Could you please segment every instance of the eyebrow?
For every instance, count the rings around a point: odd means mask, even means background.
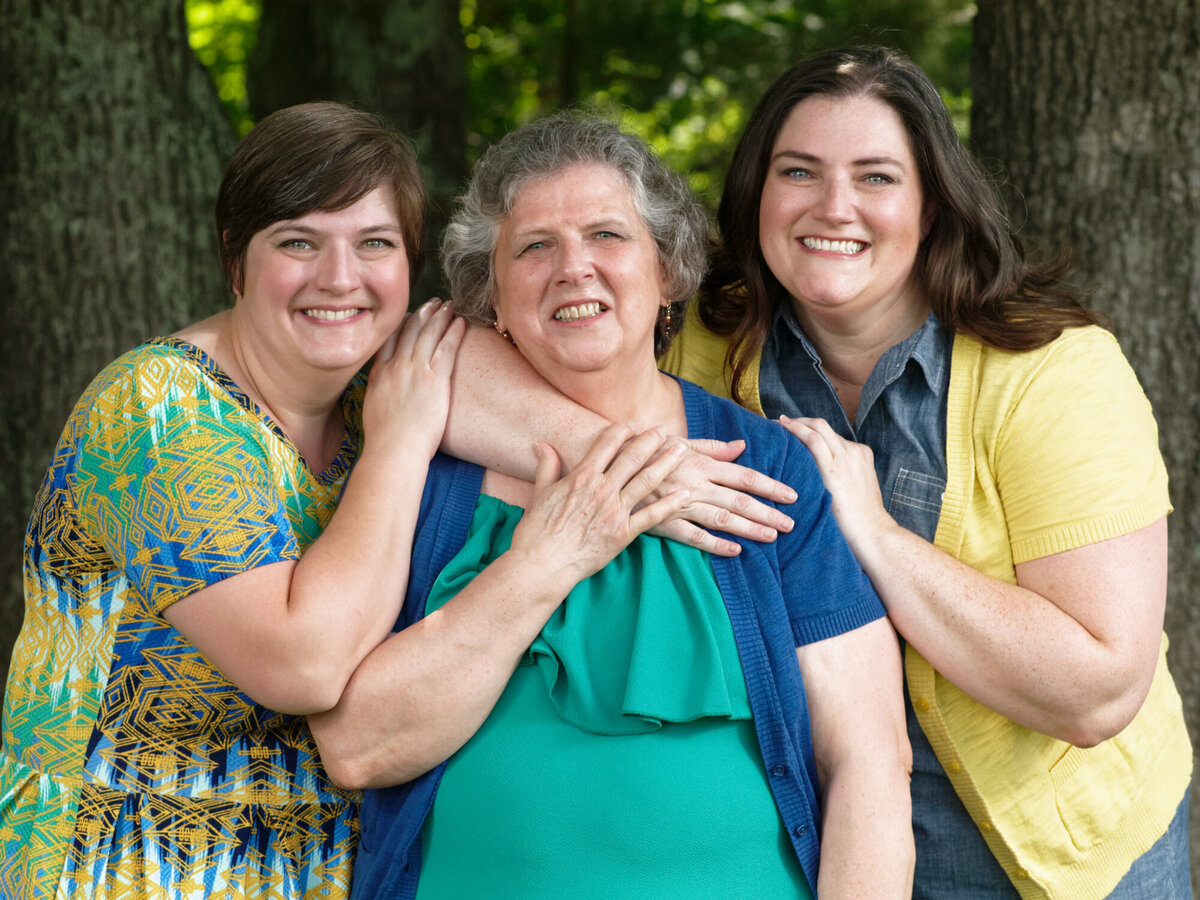
[[[582,226],[586,231],[603,230],[621,231],[634,227],[628,219],[620,215],[614,214],[602,216],[587,222]],[[523,241],[528,240],[532,237],[543,237],[552,235],[555,227],[538,224],[533,224],[511,233],[512,241]]]
[[[887,156],[873,156],[852,160],[852,166],[865,166],[889,164],[902,168],[906,167],[901,160]],[[793,159],[806,162],[820,162],[821,158],[815,155],[793,150],[783,150],[773,155],[772,162],[782,159]]]
[[[317,229],[300,223],[283,220],[268,227],[268,233],[272,235],[284,231],[292,231],[304,234],[313,235],[321,233],[321,229]],[[402,228],[398,225],[390,223],[380,223],[373,225],[367,226],[358,230],[357,234],[385,232],[402,233]]]

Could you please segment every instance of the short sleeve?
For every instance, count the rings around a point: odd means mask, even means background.
[[[101,545],[150,607],[157,611],[210,584],[267,563],[299,558],[299,549],[284,506],[272,482],[261,426],[197,367],[174,355],[149,353],[128,357],[105,372],[108,382],[95,391],[90,409],[78,411],[81,418],[75,436],[74,504],[81,524]]]
[[[799,498],[793,506],[784,510],[795,520],[794,530],[777,538],[777,549],[780,567],[779,578],[796,645],[801,646],[858,628],[885,615],[885,610],[867,576],[850,549],[833,514],[831,501],[809,452],[799,440],[785,433],[789,445],[783,480],[796,490]]]
[[[1019,391],[991,449],[992,465],[1008,525],[1014,563],[1019,563],[1126,534],[1152,523],[1170,510],[1166,472],[1159,448],[1157,428],[1149,402],[1112,334],[1095,328],[1069,330],[1050,347]]]

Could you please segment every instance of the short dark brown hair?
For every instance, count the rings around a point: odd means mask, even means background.
[[[226,282],[235,293],[240,293],[246,252],[252,236],[275,222],[293,219],[315,211],[333,211],[346,208],[382,185],[391,185],[410,269],[410,286],[415,283],[424,261],[422,234],[427,198],[411,143],[374,115],[336,102],[315,102],[286,107],[262,119],[237,147],[228,164],[218,192],[215,214],[220,260]]]

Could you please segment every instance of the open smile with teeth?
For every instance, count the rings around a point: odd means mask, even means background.
[[[861,252],[867,245],[863,242],[848,240],[830,240],[806,236],[801,238],[801,243],[807,248],[811,250],[852,255]]]
[[[608,308],[596,301],[590,301],[581,304],[563,307],[554,312],[554,319],[561,321],[584,319],[596,316]]]
[[[347,319],[362,311],[358,308],[352,308],[336,310],[313,308],[300,311],[306,316],[317,319],[331,321],[337,321]]]

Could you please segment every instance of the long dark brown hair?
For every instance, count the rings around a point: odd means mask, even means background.
[[[930,231],[919,247],[912,275],[945,326],[965,332],[994,347],[1020,351],[1038,348],[1056,339],[1065,327],[1093,324],[1109,327],[1105,317],[1080,305],[1085,292],[1065,281],[1069,268],[1064,254],[1041,264],[1028,260],[1003,211],[997,192],[960,142],[942,99],[924,71],[902,54],[882,46],[862,46],[822,52],[794,66],[775,81],[756,105],[732,159],[718,212],[720,242],[698,300],[701,320],[711,331],[732,337],[727,360],[733,370],[733,396],[742,401],[742,382],[750,361],[763,345],[778,304],[789,300],[788,293],[767,266],[759,244],[759,204],[776,138],[793,108],[807,97],[873,97],[893,108],[903,122],[919,172],[925,201],[936,211]]]

